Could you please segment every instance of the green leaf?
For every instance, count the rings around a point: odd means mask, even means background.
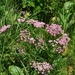
[[[34,2],[29,2],[28,6],[29,6],[32,7],[30,6],[34,7],[35,7],[35,6]]]
[[[69,21],[69,19],[72,14],[73,13],[69,13],[68,15],[67,13],[66,21]]]
[[[75,20],[72,20],[68,23],[69,27],[75,23]]]
[[[41,11],[41,7],[39,6],[37,6],[34,11],[34,13],[40,12]]]
[[[40,3],[40,0],[38,0],[36,1]]]
[[[70,1],[68,1],[64,3],[64,9],[68,9],[74,5],[74,3]]]
[[[24,75],[23,71],[18,67],[13,65],[11,65],[11,67],[10,65],[8,69],[11,75]]]
[[[26,19],[31,15],[28,11],[24,16]]]
[[[9,75],[5,72],[1,72],[0,75]]]
[[[22,0],[22,6],[24,9],[27,5],[26,6],[27,1],[26,0]]]

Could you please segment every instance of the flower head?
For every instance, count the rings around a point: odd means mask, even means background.
[[[40,74],[44,75],[49,72],[50,74],[50,70],[53,68],[52,65],[48,64],[50,63],[44,62],[41,63],[33,61],[32,62],[30,65],[31,65],[31,68],[35,68],[38,72],[38,73],[42,73]]]
[[[29,37],[29,42],[30,44],[34,44],[35,42],[35,40],[32,36],[30,39]]]
[[[6,25],[8,26],[5,25],[0,28],[0,33],[1,33],[5,31],[10,28],[11,25]]]
[[[38,41],[37,47],[39,47],[39,46],[43,45],[44,41],[43,38],[39,38]]]
[[[56,39],[56,40],[58,43],[59,44],[64,46],[69,44],[67,43],[71,40],[70,39],[67,34],[62,34],[64,35]]]
[[[39,21],[37,20],[31,19],[27,21],[25,21],[29,24],[33,24]]]
[[[38,28],[44,27],[45,23],[43,22],[36,22],[35,21],[34,26]]]
[[[57,53],[61,53],[65,50],[61,47],[58,47],[56,50]]]
[[[21,11],[21,14],[24,15],[27,13],[25,11]]]
[[[45,23],[44,22],[40,22],[37,20],[35,20],[31,19],[26,22],[29,24],[33,24],[35,28],[36,27],[39,28],[44,27]]]
[[[55,24],[51,24],[50,27],[47,23],[46,28],[46,29],[51,35],[55,36],[59,34],[62,34],[63,32],[63,31],[60,25]]]
[[[26,30],[21,30],[20,33],[20,39],[26,42],[27,39],[29,39],[30,33]]]
[[[19,22],[24,22],[25,20],[25,18],[21,17],[16,20]]]

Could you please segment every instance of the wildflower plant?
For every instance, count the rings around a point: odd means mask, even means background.
[[[4,9],[1,9],[4,5],[1,6],[0,9],[3,10],[4,14],[2,15],[1,16],[2,12],[1,11],[0,30],[0,75],[37,75],[67,75],[72,74],[73,70],[74,67],[70,66],[73,65],[69,62],[67,61],[71,61],[74,64],[71,60],[72,58],[74,61],[74,57],[73,57],[75,54],[73,53],[74,49],[75,51],[74,46],[75,45],[74,40],[73,40],[69,38],[69,34],[71,34],[70,37],[74,35],[75,37],[75,27],[72,35],[72,31],[70,28],[71,32],[68,33],[67,31],[68,27],[69,29],[68,24],[73,25],[74,23],[74,19],[73,14],[70,13],[69,9],[65,9],[63,12],[63,14],[59,12],[59,15],[55,14],[58,12],[54,12],[58,9],[62,9],[57,7],[59,6],[58,4],[60,3],[60,6],[64,5],[64,9],[65,8],[71,7],[74,3],[71,2],[70,6],[69,5],[70,2],[66,2],[68,3],[68,5],[62,3],[65,1],[61,1],[61,2],[56,0],[52,1],[47,1],[42,2],[42,0],[36,0],[34,3],[34,0],[29,0],[26,2],[26,0],[21,0],[23,1],[25,1],[22,5],[26,5],[27,6],[22,6],[22,8],[24,7],[24,9],[20,10],[20,14],[19,12],[18,14],[19,10],[15,10],[15,8],[11,8],[10,5],[11,7],[10,3],[12,4],[17,2],[17,4],[20,0],[13,2],[13,0],[11,1],[14,3],[9,2],[9,0],[6,0],[7,4]],[[69,21],[71,16],[72,14],[72,18],[73,22],[71,21]],[[72,42],[73,46],[71,44],[69,45],[68,45],[70,41]],[[70,49],[72,48],[72,52],[70,52]],[[65,11],[66,16],[64,15],[63,15]],[[52,19],[53,22],[51,22],[51,17]],[[71,58],[71,54],[71,53],[73,54]],[[75,38],[73,37],[72,37],[73,39]],[[66,1],[68,0],[64,0]],[[33,16],[32,14],[33,12]],[[70,55],[68,55],[69,53]],[[69,63],[69,67],[68,65]],[[4,4],[4,1],[3,2]],[[31,9],[32,8],[34,9]],[[5,9],[7,10],[4,10]],[[50,11],[47,11],[48,10]],[[70,47],[71,45],[71,48]]]
[[[50,64],[46,62],[40,63],[33,61],[30,63],[31,67],[32,68],[36,68],[34,69],[38,70],[38,75],[40,73],[44,75],[47,73],[45,72],[49,72],[50,73],[51,68],[52,70],[52,65],[50,65]]]
[[[63,31],[61,26],[57,24],[52,24],[50,25],[43,22],[39,22],[38,20],[30,19],[31,20],[27,20],[26,22],[20,22],[20,24],[23,23],[22,24],[24,23],[26,25],[25,28],[19,30],[18,37],[19,38],[15,39],[16,41],[17,42],[13,41],[9,44],[11,45],[11,43],[13,43],[13,47],[8,46],[7,49],[11,50],[13,52],[9,52],[11,57],[9,57],[9,53],[8,56],[10,59],[10,63],[11,62],[14,64],[16,64],[17,61],[19,63],[16,65],[20,65],[20,63],[21,63],[24,69],[23,72],[24,70],[24,74],[28,74],[28,72],[25,71],[28,69],[28,68],[25,69],[25,65],[27,68],[29,66],[29,74],[34,68],[34,72],[33,70],[34,73],[36,69],[36,75],[47,75],[51,73],[54,69],[56,66],[59,70],[60,67],[58,67],[59,62],[58,60],[60,56],[62,60],[63,58],[62,57],[62,53],[63,53],[65,48],[68,44],[70,40],[71,39],[67,36],[69,35],[63,32],[65,31]],[[4,32],[9,28],[11,27],[12,29],[11,25],[6,25],[8,26],[4,26],[0,28],[0,34],[4,34],[2,33]],[[8,59],[6,60],[5,58],[4,61],[8,61]],[[13,55],[15,57],[12,57],[12,53]],[[7,36],[10,38],[8,34]],[[60,62],[62,63],[64,61]],[[18,23],[19,25],[19,20]],[[17,59],[16,57],[17,55]],[[55,57],[56,55],[56,59]],[[8,63],[7,65],[9,65]],[[30,65],[28,65],[29,63]],[[59,64],[61,65],[63,64]]]
[[[65,48],[68,44],[70,40],[70,37],[69,39],[68,34],[64,33],[64,30],[62,30],[62,26],[57,24],[52,24],[50,25],[43,22],[39,22],[38,20],[30,19],[31,20],[27,20],[26,23],[29,27],[28,29],[24,28],[26,29],[20,31],[20,36],[19,45],[21,41],[23,43],[22,45],[24,44],[27,50],[26,49],[26,54],[28,51],[31,60],[29,60],[29,61],[31,68],[35,68],[33,69],[37,70],[37,74],[43,74],[41,75],[49,74],[51,69],[52,70],[58,65],[55,65],[55,61],[56,63],[59,61],[56,61],[60,58],[58,57],[61,56],[62,56],[62,52],[63,54]],[[58,58],[55,58],[55,54],[57,57]],[[46,62],[43,61],[45,60]],[[50,63],[51,65],[48,64]],[[59,54],[59,56],[57,55]],[[62,57],[61,59],[63,59]]]

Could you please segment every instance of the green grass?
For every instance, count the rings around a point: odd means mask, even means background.
[[[32,61],[41,62],[45,61],[52,65],[54,65],[52,70],[51,71],[48,75],[74,75],[75,73],[75,47],[74,49],[75,45],[75,27],[74,25],[75,23],[70,25],[71,26],[67,28],[65,32],[68,34],[71,39],[68,45],[63,53],[59,54],[55,52],[55,47],[53,48],[50,44],[49,42],[48,44],[48,40],[58,38],[56,37],[54,38],[53,36],[49,35],[45,29],[45,27],[43,28],[37,28],[33,26],[26,23],[27,22],[21,23],[20,23],[16,20],[21,17],[21,13],[20,12],[22,8],[20,9],[18,5],[12,1],[6,0],[4,1],[6,2],[0,3],[0,10],[1,11],[0,18],[0,28],[5,25],[9,25],[9,24],[11,25],[10,29],[7,30],[1,34],[0,35],[0,75],[14,75],[15,72],[11,73],[11,71],[9,67],[12,65],[13,65],[14,69],[12,71],[14,70],[16,66],[17,66],[19,70],[16,71],[19,72],[19,74],[18,74],[16,75],[21,75],[25,74],[23,75],[38,75],[37,70],[36,70],[33,68],[31,68],[30,64]],[[37,47],[33,44],[29,44],[27,39],[27,42],[25,42],[20,40],[20,31],[26,29],[30,32],[30,37],[34,37],[36,41],[36,45],[38,42],[38,38],[41,37],[44,39],[44,44],[40,47],[39,48]],[[27,16],[26,20],[30,19],[30,17],[36,18],[37,17],[37,15],[33,16],[34,14],[33,12],[33,15]],[[23,49],[24,53],[25,54],[20,54],[18,51],[19,49]],[[62,19],[58,16],[59,15],[54,12],[53,14],[55,17],[59,17],[59,19]],[[55,23],[61,24],[60,23],[63,25],[63,23],[61,23],[61,22],[56,20],[56,21],[52,22]],[[59,13],[63,15],[61,16],[64,16],[64,20],[66,16],[61,13]],[[21,74],[20,73],[20,68],[23,73],[24,74],[22,74]],[[50,22],[52,21],[50,20],[53,16],[49,18]],[[73,17],[72,20],[75,20],[75,17]],[[39,21],[40,19],[37,18]],[[68,23],[64,23],[67,24],[68,26]],[[65,29],[65,25],[64,28],[62,29]],[[75,14],[75,11],[73,11],[74,12]],[[73,13],[72,16],[74,15]],[[41,16],[39,17],[41,18]],[[40,73],[39,75],[41,75]],[[6,4],[3,4],[4,3]]]

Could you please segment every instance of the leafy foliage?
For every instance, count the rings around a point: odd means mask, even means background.
[[[24,75],[24,74],[20,68],[16,66],[11,65],[10,67],[9,65],[9,71],[11,74],[12,75]]]
[[[74,65],[75,59],[75,47],[74,49],[75,43],[75,25],[74,27],[75,21],[75,1],[73,0],[1,0],[0,3],[0,75],[41,75],[41,73],[38,74],[38,73],[37,69],[32,68],[30,64],[31,64],[32,61],[36,61],[40,63],[45,62],[47,62],[52,65],[53,68],[48,75],[74,75],[75,73],[74,68],[75,70],[75,63]],[[47,41],[52,40],[53,40],[52,43],[56,43],[53,41],[59,37],[64,35],[64,33],[67,33],[71,39],[68,46],[65,47],[63,52],[59,54],[56,52],[56,48],[57,48],[59,44],[56,46],[52,47],[52,44]],[[46,27],[47,24],[51,25],[51,23],[57,24],[61,25],[64,31],[65,32],[61,34],[56,36],[55,37],[51,35],[47,32]],[[44,28],[36,28],[36,26],[32,25],[33,24],[28,24],[27,21],[31,19],[35,19],[36,21],[37,22],[41,24],[40,22],[44,22],[46,24],[42,27]],[[22,40],[20,38],[21,36],[20,32],[23,32],[24,28],[25,29],[30,32],[29,38],[28,36],[26,43],[25,41],[22,41],[26,38],[24,37],[22,37]],[[1,27],[5,25],[11,25],[10,29],[8,29],[4,32],[1,33]],[[43,40],[43,44],[40,45],[42,46],[37,46],[39,43],[39,38],[42,38]],[[29,44],[33,42],[35,44]],[[22,21],[18,21],[18,19],[20,20]],[[24,14],[22,12],[23,10]],[[36,22],[32,23],[34,24]],[[21,20],[24,19],[23,21]],[[33,40],[31,40],[32,38]]]
[[[75,23],[75,19],[74,16],[75,12],[73,11],[74,9],[75,4],[73,2],[69,1],[65,3],[64,4],[64,5],[62,9],[63,10],[58,11],[59,16],[57,18],[57,22],[62,25],[62,26],[64,30],[65,31],[66,31]]]

